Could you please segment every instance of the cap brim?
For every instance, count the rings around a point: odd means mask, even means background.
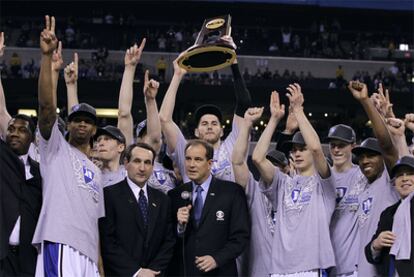
[[[90,118],[94,121],[94,122],[96,126],[97,121],[97,117],[93,114],[88,112],[82,111],[74,111],[76,112],[72,112],[68,117],[68,121],[70,122],[72,121],[74,117],[83,115]]]
[[[291,149],[295,144],[298,145],[306,146],[306,143],[302,143],[293,141],[285,141],[282,145],[283,147],[287,147],[287,148]]]
[[[345,142],[349,144],[351,144],[355,142],[352,140],[348,140],[341,137],[334,136],[330,136],[325,139],[328,141],[333,140],[337,140]]]
[[[377,150],[371,148],[363,147],[356,147],[352,149],[352,153],[356,155],[357,157],[362,154],[368,152],[374,152],[378,154],[379,155],[383,154]]]

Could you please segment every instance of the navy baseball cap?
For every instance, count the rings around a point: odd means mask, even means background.
[[[284,153],[277,150],[272,150],[267,153],[266,158],[274,164],[277,164],[285,166],[288,165],[288,161]]]
[[[95,141],[99,136],[103,135],[107,135],[115,139],[124,144],[126,143],[126,141],[125,137],[119,128],[118,128],[114,126],[108,125],[106,126],[98,129],[95,135]]]
[[[72,121],[74,117],[82,115],[86,116],[92,119],[95,123],[95,125],[97,121],[96,112],[95,108],[90,105],[86,103],[81,103],[72,107],[71,112],[68,117],[68,121],[70,122]]]
[[[202,116],[206,114],[211,114],[217,116],[217,119],[218,117],[220,124],[222,121],[222,114],[220,110],[217,106],[211,104],[207,104],[199,107],[195,112],[195,118],[197,126]]]
[[[356,147],[352,149],[352,153],[358,156],[366,152],[370,152],[369,151],[378,153],[380,156],[382,153],[382,151],[376,138],[366,138],[361,144],[361,145]]]
[[[394,178],[399,169],[404,166],[409,167],[414,170],[414,157],[410,156],[404,156],[400,159],[399,159],[393,167],[391,171],[390,177],[393,178]]]
[[[334,126],[330,128],[328,135],[328,140],[335,139],[342,141],[343,141],[350,144],[355,143],[356,139],[356,136],[354,131],[350,126],[342,124],[340,124]]]
[[[284,142],[283,145],[285,145],[290,148],[291,148],[294,144],[301,145],[305,146],[306,144],[302,135],[300,131],[299,131],[295,133],[292,139],[292,140]]]

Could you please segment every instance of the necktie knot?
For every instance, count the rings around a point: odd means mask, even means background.
[[[143,190],[141,189],[139,193],[140,198],[141,197],[145,197],[145,194]]]
[[[203,190],[204,189],[200,186],[202,185],[197,185],[196,189],[196,193],[201,193]]]

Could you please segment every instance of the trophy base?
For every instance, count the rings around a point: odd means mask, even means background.
[[[227,46],[215,45],[209,45],[205,46],[198,46],[189,49],[187,53],[181,57],[178,61],[178,65],[189,72],[208,72],[221,69],[231,65],[236,57],[236,52],[231,48]]]

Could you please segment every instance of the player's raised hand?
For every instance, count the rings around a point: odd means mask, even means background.
[[[72,84],[76,84],[76,83],[78,79],[78,55],[75,51],[73,61],[65,67],[64,74],[65,81],[67,85]]]
[[[144,82],[144,86],[143,88],[144,96],[148,99],[155,99],[156,96],[158,91],[159,86],[159,82],[156,81],[152,79],[149,79],[149,72],[147,69],[145,72]]]
[[[400,119],[396,118],[387,118],[386,121],[387,127],[390,132],[395,136],[403,136],[405,132],[405,128],[404,121]]]
[[[40,36],[40,46],[41,50],[44,55],[51,55],[58,45],[58,41],[55,34],[55,19],[52,15],[51,17],[47,15],[45,17],[45,27],[41,33]]]
[[[146,38],[143,38],[139,47],[135,44],[127,50],[124,58],[124,62],[125,66],[136,66],[139,62],[144,48],[146,43]]]
[[[290,92],[285,95],[288,97],[290,104],[290,108],[291,108],[293,112],[303,109],[304,98],[302,93],[300,85],[296,83],[292,84],[290,84],[287,89]]]
[[[58,43],[58,47],[53,51],[52,60],[52,70],[59,72],[62,67],[63,63],[62,50],[62,43],[60,40]]]
[[[360,101],[368,99],[368,90],[366,85],[357,81],[350,81],[348,85],[348,88],[351,92],[353,96],[356,100]]]
[[[414,132],[414,113],[410,113],[405,115],[405,121],[404,119],[405,126],[406,128],[412,130],[410,131]]]
[[[270,99],[269,109],[270,107],[271,117],[272,117],[278,120],[279,120],[284,117],[285,111],[285,107],[282,103],[281,105],[280,102],[279,95],[277,91],[272,91]]]
[[[247,124],[248,123],[250,127],[251,126],[262,116],[264,108],[262,107],[252,107],[247,109],[244,115],[244,118]]]
[[[178,59],[179,61],[182,57],[182,56],[186,54],[186,51],[185,51],[181,53],[180,54],[173,62],[174,74],[174,75],[182,77],[183,76],[188,72],[183,68],[181,68],[178,64]]]

